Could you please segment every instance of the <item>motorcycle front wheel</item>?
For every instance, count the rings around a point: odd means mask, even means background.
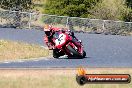
[[[53,52],[53,57],[55,58],[59,58],[60,56],[58,52],[56,52],[58,51],[54,49]]]
[[[68,44],[67,48],[73,56],[74,57],[80,57],[81,56],[79,52],[78,52],[73,48],[69,45]]]
[[[83,52],[83,58],[87,57],[86,56],[86,52],[84,50]]]
[[[59,49],[54,49],[53,52],[53,57],[55,58],[59,58],[61,56],[65,55],[65,53],[61,51],[57,50]]]

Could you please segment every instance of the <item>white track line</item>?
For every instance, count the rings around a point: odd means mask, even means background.
[[[4,61],[6,62],[2,62],[5,63],[11,63],[7,61]]]
[[[29,61],[35,61],[46,60],[44,61],[53,60],[49,58],[52,58],[50,57],[42,57],[38,58],[34,58],[22,60],[23,59],[11,61],[0,61],[0,63],[15,63],[13,62],[21,63]]]
[[[18,62],[24,62],[24,60],[19,60],[21,61],[15,61]]]
[[[38,60],[32,60],[35,61],[40,61]]]

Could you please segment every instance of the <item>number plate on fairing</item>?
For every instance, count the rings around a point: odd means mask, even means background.
[[[66,37],[66,35],[64,34],[60,34],[56,40],[55,41],[56,46],[60,45],[64,43],[65,43],[66,39],[65,41]]]

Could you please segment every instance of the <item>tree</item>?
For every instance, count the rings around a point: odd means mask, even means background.
[[[89,13],[89,9],[93,8],[94,4],[95,6],[98,1],[99,3],[99,0],[48,0],[46,3],[45,10],[44,12],[48,14],[51,14],[62,15],[76,17],[87,17]]]
[[[91,10],[91,14],[93,14],[94,18],[108,20],[124,20],[124,17],[127,13],[128,15],[128,9],[124,1],[125,0],[102,0],[102,2],[100,2]]]
[[[126,0],[127,5],[132,8],[132,0]]]
[[[33,2],[32,4],[32,0],[1,0],[0,3],[0,8],[7,9],[16,9],[27,10],[31,8],[32,8]]]
[[[125,15],[124,16],[124,21],[131,22],[132,22],[132,9],[129,9]]]

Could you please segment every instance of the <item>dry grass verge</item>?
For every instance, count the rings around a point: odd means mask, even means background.
[[[40,57],[44,57],[49,55],[49,50],[47,49],[45,49],[37,45],[23,43],[19,42],[15,42],[11,41],[0,40],[0,61],[7,60],[23,59],[35,58]]]
[[[27,69],[29,70],[0,70],[0,88],[131,88],[132,84],[132,83],[128,84],[87,84],[83,86],[80,86],[76,83],[75,76],[77,72],[77,70],[75,69],[57,69],[47,70],[49,69],[41,70],[31,70]],[[123,74],[121,73],[126,73],[132,75],[132,68],[119,68],[121,69],[113,68],[90,68],[86,70],[89,74],[93,73],[95,74],[100,73],[104,74],[105,73],[114,73],[112,74],[118,73]]]

